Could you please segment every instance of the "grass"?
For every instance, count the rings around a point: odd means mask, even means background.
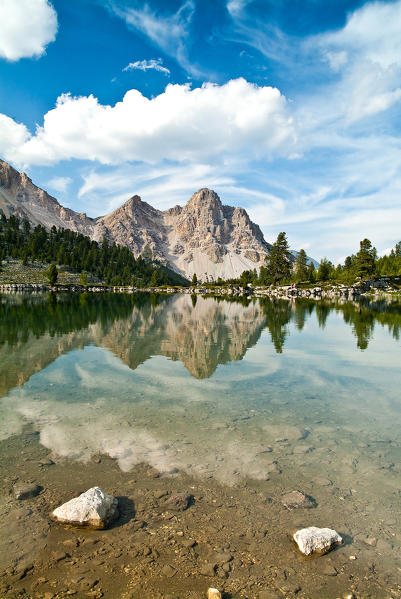
[[[48,281],[46,273],[50,265],[46,263],[36,262],[30,263],[24,266],[21,260],[15,260],[11,259],[3,262],[0,271],[0,285],[9,284],[31,284],[48,285]],[[74,272],[67,268],[69,267],[57,266],[59,273],[57,283],[62,285],[75,284],[79,284],[80,278],[80,273]],[[88,284],[97,283],[101,282],[97,278],[87,272]]]

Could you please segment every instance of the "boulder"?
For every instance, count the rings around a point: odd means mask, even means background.
[[[51,515],[56,521],[74,526],[87,527],[94,529],[103,529],[108,527],[110,523],[118,517],[118,499],[104,492],[98,487],[94,487],[74,498],[55,509]]]
[[[294,533],[293,538],[299,549],[303,554],[308,556],[314,554],[324,554],[328,552],[336,546],[343,544],[343,539],[335,530],[327,528],[311,527],[300,529]]]
[[[221,594],[217,589],[213,588],[209,588],[207,592],[207,598],[210,599],[222,599],[222,595]]]

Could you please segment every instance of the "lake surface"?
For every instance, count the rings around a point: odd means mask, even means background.
[[[184,295],[6,295],[0,296],[0,441],[2,482],[0,505],[0,591],[8,597],[116,597],[137,599],[147,597],[202,597],[208,585],[217,586],[233,598],[306,597],[401,597],[401,464],[401,304],[384,300],[338,303],[324,301],[271,299],[230,301]],[[121,498],[122,518],[111,530],[95,533],[66,529],[48,520],[50,509],[96,484]],[[326,556],[311,561],[300,557],[289,537],[298,528],[312,525],[333,527],[344,537],[346,544]],[[315,498],[317,508],[288,510],[281,503],[282,494],[297,489]],[[166,493],[190,492],[194,504],[184,512],[172,515],[165,507]],[[38,497],[20,502],[12,497],[13,483],[36,482],[44,488]]]

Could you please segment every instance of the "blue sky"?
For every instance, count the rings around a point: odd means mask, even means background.
[[[199,187],[215,188],[224,203],[243,206],[262,229],[268,242],[275,239],[279,231],[286,231],[293,249],[305,248],[316,259],[326,256],[336,262],[358,249],[359,241],[367,235],[382,254],[401,238],[401,112],[401,1],[297,0],[186,0],[182,1],[86,0],[0,0],[0,154],[66,205],[93,216],[108,213],[136,193],[160,210],[186,202]]]

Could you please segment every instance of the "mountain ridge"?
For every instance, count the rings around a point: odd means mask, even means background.
[[[26,218],[34,225],[40,224],[48,228],[55,226],[82,233],[99,242],[105,237],[111,242],[126,246],[137,256],[146,252],[152,257],[186,277],[191,277],[195,272],[201,280],[214,280],[218,277],[231,278],[239,276],[243,270],[259,268],[270,251],[272,246],[266,242],[258,225],[252,222],[244,208],[223,205],[217,193],[207,188],[202,188],[193,194],[184,206],[177,205],[164,211],[159,210],[141,199],[139,195],[134,195],[118,208],[109,214],[93,218],[65,207],[54,197],[35,185],[27,175],[18,171],[7,162],[0,160],[0,211],[7,216],[13,214],[21,218]]]

